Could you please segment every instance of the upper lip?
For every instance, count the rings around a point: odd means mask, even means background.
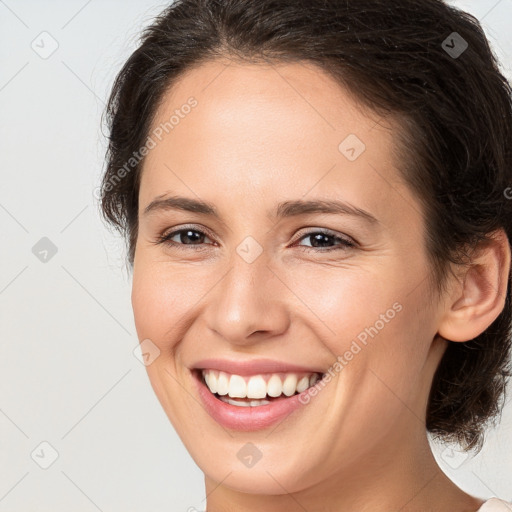
[[[227,373],[239,375],[251,375],[263,373],[321,373],[325,372],[321,369],[292,364],[282,361],[267,359],[238,360],[217,358],[211,358],[198,361],[192,365],[192,369],[212,369],[226,372]]]

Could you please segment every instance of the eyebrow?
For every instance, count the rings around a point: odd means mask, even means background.
[[[333,200],[290,200],[278,204],[276,208],[268,213],[269,217],[279,219],[314,213],[347,215],[360,218],[371,224],[378,224],[379,220],[369,212],[343,201]],[[173,209],[205,215],[221,219],[219,212],[213,204],[201,200],[178,196],[171,196],[167,197],[159,196],[145,207],[142,215],[147,215],[152,212],[172,210]]]

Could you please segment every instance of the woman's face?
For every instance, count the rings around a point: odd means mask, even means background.
[[[210,480],[241,491],[274,494],[297,491],[333,478],[355,479],[371,468],[380,470],[423,446],[425,410],[432,377],[445,345],[436,334],[442,313],[441,304],[430,302],[424,228],[419,202],[401,181],[393,158],[394,132],[386,120],[365,115],[350,95],[314,66],[301,64],[270,66],[215,61],[190,70],[164,98],[151,129],[152,142],[144,164],[139,194],[139,229],[134,262],[132,301],[138,337],[151,349],[147,369],[153,389],[188,451]],[[210,384],[233,394],[284,393],[265,402],[231,398],[237,405],[226,403],[206,389],[200,369],[210,370]],[[296,394],[295,381],[302,390],[315,372],[329,375],[313,389]],[[214,212],[194,205],[195,201],[209,204]],[[178,196],[189,202],[163,201]],[[331,212],[317,207],[331,205]]]

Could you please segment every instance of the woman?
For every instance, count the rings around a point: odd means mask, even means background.
[[[486,425],[498,414],[510,370],[512,193],[511,93],[476,19],[437,0],[402,0],[388,5],[377,0],[257,0],[177,0],[145,31],[139,48],[131,55],[116,79],[107,110],[110,138],[101,198],[103,215],[126,235],[133,274],[132,305],[152,387],[176,431],[205,476],[207,511],[472,511],[509,510],[505,501],[469,496],[442,473],[433,456],[426,435],[460,443],[465,450],[480,450]]]

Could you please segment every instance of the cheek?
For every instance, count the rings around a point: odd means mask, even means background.
[[[398,296],[391,294],[383,298],[378,307],[366,308],[365,317],[344,341],[343,346],[344,372],[340,384],[353,391],[353,395],[359,404],[365,404],[355,413],[360,415],[355,424],[367,423],[370,434],[376,426],[374,419],[380,417],[380,427],[391,426],[398,416],[409,418],[413,422],[422,415],[422,402],[421,398],[429,385],[429,376],[425,370],[433,335],[433,323],[426,309],[422,312],[418,311],[417,304],[408,297],[393,301]]]
[[[310,266],[290,268],[287,283],[301,303],[289,308],[296,313],[302,311],[299,322],[307,321],[315,330],[317,337],[330,345],[333,353],[340,354],[349,348],[347,343],[357,338],[361,344],[371,339],[373,333],[386,330],[391,323],[396,323],[400,314],[401,304],[397,304],[400,294],[394,288],[394,279],[375,275],[374,269],[347,264],[339,268],[316,267]],[[376,324],[377,329],[371,327]]]
[[[341,366],[347,369],[346,375],[353,383],[371,370],[386,383],[399,389],[409,389],[408,382],[421,371],[427,357],[429,347],[436,332],[431,310],[426,303],[424,287],[418,287],[412,294],[410,284],[412,280],[405,270],[389,268],[378,275],[372,271],[351,271],[347,268],[334,272],[309,276],[307,272],[303,272],[303,280],[296,282],[294,290],[299,297],[307,297],[307,306],[316,315],[308,315],[317,327],[317,335],[327,346],[333,357],[341,358]],[[341,370],[338,364],[336,374]]]
[[[148,339],[157,346],[160,352],[153,362],[145,367],[152,387],[165,412],[178,432],[181,424],[179,419],[187,415],[190,405],[180,383],[181,378],[178,369],[180,363],[176,359],[176,349],[187,330],[187,311],[190,311],[190,306],[198,301],[200,297],[189,277],[187,285],[186,272],[177,272],[168,266],[151,262],[146,263],[141,256],[134,266],[131,298],[135,324],[138,337],[140,341]]]
[[[191,278],[191,272],[178,271],[169,267],[139,263],[134,265],[132,293],[131,297],[135,323],[139,339],[149,338],[163,350],[177,338],[187,317],[187,312],[192,304],[198,301],[201,295],[196,281]]]

